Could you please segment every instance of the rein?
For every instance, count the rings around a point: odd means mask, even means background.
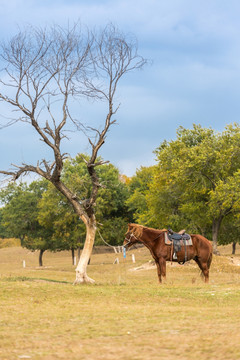
[[[162,232],[153,240],[154,241],[156,240],[161,236]]]

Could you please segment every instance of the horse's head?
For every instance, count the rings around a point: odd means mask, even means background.
[[[128,226],[128,230],[125,235],[125,239],[124,240],[123,245],[125,248],[129,248],[136,243],[141,242],[140,239],[140,238],[142,231],[142,227],[139,225],[133,224],[129,224]]]
[[[136,243],[139,242],[138,238],[132,233],[131,232],[127,232],[125,235],[125,239],[124,240],[123,245],[125,248],[129,248]]]

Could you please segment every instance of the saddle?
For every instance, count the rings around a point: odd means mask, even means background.
[[[184,246],[185,252],[185,258],[183,262],[181,263],[183,264],[188,260],[187,251],[187,246],[192,245],[192,240],[190,235],[186,233],[185,234],[185,230],[182,230],[182,231],[178,233],[169,228],[167,232],[166,234],[165,232],[165,242],[167,245],[171,245],[173,249],[172,258],[172,260],[178,260],[177,257],[177,251],[178,253],[181,249],[183,245]]]
[[[186,240],[190,240],[191,238],[189,234],[185,233],[185,230],[182,231],[178,233],[174,232],[173,230],[169,228],[167,234],[170,241],[175,241]]]

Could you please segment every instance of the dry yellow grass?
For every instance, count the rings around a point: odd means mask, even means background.
[[[105,254],[93,255],[88,270],[89,275],[96,280],[96,285],[72,286],[75,274],[71,261],[70,253],[47,253],[44,257],[44,268],[38,268],[38,254],[20,248],[0,249],[0,360],[24,359],[47,360],[63,359],[84,360],[112,359],[125,360],[172,359],[191,360],[196,357],[202,360],[216,359],[221,360],[236,360],[240,358],[240,265],[240,254],[238,248],[235,257],[230,256],[230,247],[220,248],[223,257],[214,257],[210,277],[210,285],[205,285],[201,280],[198,269],[193,262],[183,266],[167,264],[167,282],[160,286],[157,279],[156,269],[140,270],[132,270],[151,260],[148,250],[144,248],[128,252],[125,260],[121,254]],[[135,254],[136,264],[132,263],[131,253]],[[113,263],[117,255],[120,261],[119,265]],[[26,269],[22,265],[22,260],[26,260]]]

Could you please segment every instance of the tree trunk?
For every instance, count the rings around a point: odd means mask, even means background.
[[[39,266],[42,267],[43,265],[42,259],[43,255],[43,254],[45,250],[42,250],[41,248],[39,255]]]
[[[76,286],[76,284],[89,283],[94,283],[95,281],[89,277],[88,278],[87,271],[87,267],[92,251],[94,243],[96,231],[96,222],[95,217],[96,216],[92,215],[86,225],[86,238],[82,252],[79,262],[76,269],[76,279],[74,283]]]
[[[219,219],[214,219],[212,225],[212,233],[213,249],[213,253],[217,255],[220,255],[217,245],[218,240],[218,236],[222,220],[222,217],[217,218]]]
[[[24,240],[24,236],[20,236],[21,247],[23,247]]]
[[[88,278],[87,271],[87,266],[92,252],[93,246],[95,240],[96,228],[96,221],[92,205],[89,205],[88,209],[88,213],[84,209],[74,194],[60,181],[57,181],[52,183],[69,201],[72,205],[75,211],[85,224],[86,228],[86,238],[80,259],[77,266],[76,271],[76,279],[74,284],[90,283],[94,283],[95,281],[89,277]]]
[[[236,242],[233,242],[232,245],[232,255],[235,255],[236,249]]]
[[[74,248],[71,249],[72,261],[72,265],[74,265],[74,259],[75,253]]]
[[[80,245],[77,250],[77,255],[78,253],[77,257],[78,255],[78,262],[80,259],[80,252],[81,250]]]

